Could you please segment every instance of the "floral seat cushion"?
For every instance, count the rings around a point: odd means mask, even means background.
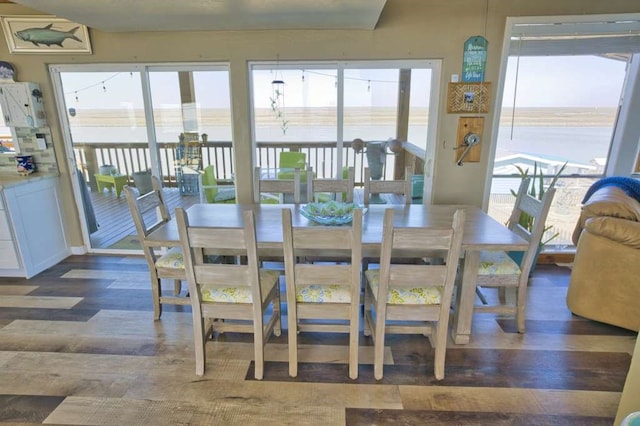
[[[236,303],[252,303],[252,295],[250,286],[243,286],[237,287],[233,286],[213,285],[201,285],[202,301],[209,302]],[[263,295],[268,294],[274,286],[278,284],[280,272],[271,270],[260,270],[260,279]]]
[[[442,286],[426,287],[404,287],[390,286],[387,295],[387,303],[392,304],[426,304],[433,305],[441,303],[443,288]],[[377,295],[380,278],[378,269],[374,270],[367,270],[365,274],[371,287],[373,293]]]
[[[349,285],[334,284],[328,285],[310,284],[312,285],[301,285],[296,288],[296,302],[319,303],[350,303],[351,299],[351,289]]]
[[[156,260],[155,265],[158,269],[159,268],[185,269],[185,265],[183,256],[182,251],[180,247],[173,247],[167,251],[167,253],[163,255]]]
[[[504,251],[480,251],[480,263],[478,275],[483,276],[514,275],[520,274],[520,269],[518,264]]]

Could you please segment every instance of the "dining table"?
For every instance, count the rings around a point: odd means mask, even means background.
[[[455,209],[465,210],[465,222],[462,245],[463,254],[462,269],[462,277],[455,302],[452,331],[453,341],[457,344],[468,344],[470,339],[480,255],[481,250],[525,251],[528,245],[527,241],[494,219],[481,209],[475,206],[465,205],[434,205],[412,204],[407,205],[371,204],[366,209],[363,220],[362,252],[364,257],[379,257],[382,240],[382,231],[384,211],[389,208],[394,209],[394,225],[405,227],[450,227]],[[259,255],[272,256],[283,255],[282,209],[287,208],[292,210],[292,222],[294,226],[321,226],[303,216],[301,209],[305,205],[287,204],[194,204],[186,210],[190,226],[243,227],[243,212],[250,209],[254,212],[257,242]],[[173,247],[181,245],[175,219],[173,218],[145,238],[143,244],[150,247]],[[336,246],[336,253],[341,249]]]

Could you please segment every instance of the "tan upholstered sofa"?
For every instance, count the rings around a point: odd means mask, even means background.
[[[640,203],[616,186],[604,186],[593,193],[583,205],[581,215],[573,234],[573,240],[577,248],[567,296],[567,304],[572,313],[590,319],[636,331],[640,330]]]

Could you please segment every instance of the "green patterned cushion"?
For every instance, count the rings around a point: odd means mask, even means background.
[[[443,286],[429,287],[413,287],[415,288],[390,286],[387,293],[387,303],[392,304],[427,304],[431,305],[440,304],[443,290]],[[366,270],[365,275],[369,283],[374,294],[377,294],[379,283],[379,270]]]
[[[252,297],[251,288],[248,286],[234,287],[210,285],[201,285],[202,301],[209,302],[238,303],[252,303]],[[265,295],[278,283],[280,272],[271,270],[260,270],[260,278],[262,290],[262,294]]]
[[[342,285],[338,284],[326,285],[310,284],[312,285],[301,285],[296,288],[296,300],[299,302],[322,303],[350,303],[351,299],[351,287],[348,285]]]
[[[185,267],[184,260],[182,252],[180,247],[174,247],[166,251],[168,252],[157,259],[155,264],[157,268],[161,268],[184,269]]]
[[[488,276],[507,275],[513,275],[520,274],[520,269],[517,263],[503,251],[480,251],[480,263],[478,275]]]

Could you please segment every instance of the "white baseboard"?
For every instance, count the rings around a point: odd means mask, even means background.
[[[73,255],[83,255],[88,253],[88,252],[85,246],[73,246],[70,248],[72,256]]]

